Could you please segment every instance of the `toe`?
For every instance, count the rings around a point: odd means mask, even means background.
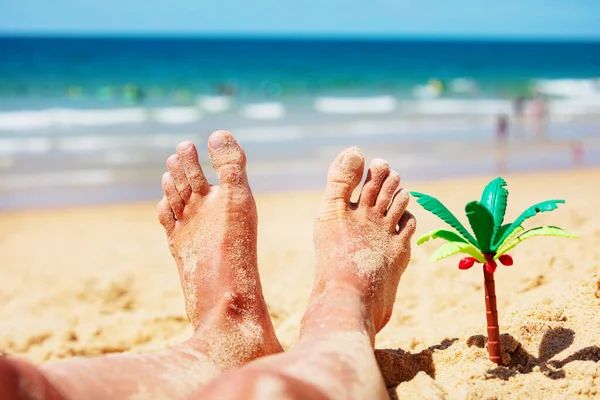
[[[386,217],[389,221],[392,230],[395,230],[400,221],[404,214],[408,205],[410,198],[409,191],[402,189],[396,193],[391,203],[387,212]]]
[[[176,188],[172,177],[170,173],[165,173],[162,178],[162,186],[167,200],[171,207],[176,218],[179,219],[183,216],[183,213],[185,205],[179,193]]]
[[[416,219],[413,214],[408,211],[405,211],[400,219],[398,223],[398,233],[401,237],[402,241],[410,243],[410,239],[413,235],[415,233],[417,224]]]
[[[193,192],[203,195],[208,191],[209,185],[200,165],[198,158],[197,150],[194,144],[189,141],[181,142],[177,147],[177,151],[182,167]]]
[[[189,200],[192,192],[192,190],[184,171],[179,155],[175,154],[168,158],[166,164],[171,176],[176,189],[184,203]]]
[[[375,205],[383,183],[389,172],[389,166],[386,160],[378,159],[374,159],[371,164],[367,173],[367,177],[362,189],[359,202],[359,207],[371,207]]]
[[[364,157],[358,148],[354,147],[345,150],[339,155],[330,166],[328,174],[328,180],[325,197],[326,201],[334,201],[341,200],[348,204],[354,190],[360,182],[362,178],[364,166]]]
[[[210,136],[208,144],[211,161],[216,171],[221,186],[234,185],[247,185],[246,167],[246,157],[243,150],[230,132],[224,131],[216,131]]]
[[[162,224],[169,236],[175,227],[176,220],[171,207],[166,197],[163,197],[161,201],[158,203],[157,210],[159,222]]]
[[[400,178],[399,174],[395,171],[390,171],[383,183],[375,204],[376,209],[382,214],[385,214],[389,207],[390,203],[400,184]]]

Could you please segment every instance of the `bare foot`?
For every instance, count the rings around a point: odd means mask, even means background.
[[[343,151],[330,167],[325,197],[315,225],[315,238],[317,266],[315,284],[302,324],[300,340],[291,351],[263,358],[234,371],[221,375],[206,386],[195,398],[252,399],[389,399],[373,350],[375,334],[389,321],[400,278],[407,266],[410,256],[410,240],[416,228],[415,218],[405,210],[409,200],[408,191],[399,190],[400,179],[398,174],[390,171],[387,163],[382,160],[373,160],[359,200],[356,204],[350,202],[352,192],[361,181],[365,161],[357,148]],[[237,391],[231,388],[245,388]]]
[[[342,151],[330,167],[326,192],[315,226],[314,236],[317,262],[316,279],[309,306],[303,322],[303,333],[319,331],[362,329],[374,341],[375,334],[383,328],[390,318],[399,281],[410,259],[410,240],[416,228],[415,218],[406,209],[410,197],[408,191],[399,188],[400,180],[398,173],[390,170],[387,162],[380,159],[373,160],[357,203],[350,203],[351,195],[362,179],[365,158],[356,147]]]
[[[183,344],[154,353],[142,354],[113,354],[89,358],[74,358],[47,363],[37,367],[22,361],[0,357],[0,392],[8,399],[106,399],[131,398],[180,399],[185,398],[223,371],[232,369],[256,358],[282,351],[273,329],[264,300],[258,274],[256,249],[257,231],[257,216],[255,204],[246,178],[244,153],[229,132],[217,131],[209,138],[209,150],[212,162],[218,174],[220,186],[209,185],[202,172],[194,145],[189,142],[181,143],[167,163],[170,172],[162,176],[165,196],[158,206],[159,220],[166,229],[170,248],[177,263],[186,302],[186,310],[194,328],[194,336]]]
[[[210,136],[208,146],[210,158],[219,178],[219,186],[209,185],[199,164],[196,148],[191,142],[184,142],[178,145],[176,154],[171,156],[167,161],[169,172],[163,175],[162,183],[165,195],[158,206],[158,217],[168,236],[169,247],[178,267],[186,305],[186,310],[195,332],[190,342],[224,369],[235,367],[258,357],[282,351],[274,331],[263,296],[257,265],[257,212],[245,171],[246,159],[243,150],[229,132],[217,131]]]

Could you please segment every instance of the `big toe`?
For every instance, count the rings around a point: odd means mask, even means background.
[[[327,186],[326,191],[326,201],[342,200],[347,203],[349,202],[353,192],[361,181],[364,168],[364,157],[360,150],[356,147],[352,147],[341,152],[331,165],[329,169]]]
[[[236,185],[247,185],[246,164],[246,157],[244,151],[230,132],[221,130],[213,133],[210,137],[208,143],[209,155],[214,168],[215,168],[221,186]]]

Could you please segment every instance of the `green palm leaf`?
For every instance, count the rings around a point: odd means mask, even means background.
[[[534,205],[525,210],[510,226],[505,232],[503,236],[496,243],[502,243],[510,233],[524,222],[525,220],[534,216],[540,212],[546,212],[554,210],[558,208],[558,204],[565,203],[565,200],[549,200]]]
[[[476,246],[477,242],[475,239],[449,210],[440,201],[433,197],[428,195],[417,192],[411,192],[411,195],[417,198],[417,201],[423,208],[437,216],[447,223],[459,232],[467,241]]]
[[[524,232],[518,236],[506,245],[502,247],[501,251],[495,255],[494,259],[498,259],[501,255],[507,252],[516,246],[523,241],[529,238],[537,236],[554,236],[558,237],[575,238],[579,236],[573,234],[566,231],[561,228],[553,226],[543,226],[530,229]]]
[[[512,231],[500,245],[498,245],[496,251],[498,252],[502,251],[504,247],[510,243],[515,237],[517,235],[524,231],[524,230],[523,226],[519,226]]]
[[[490,251],[491,241],[493,235],[494,225],[494,218],[490,212],[484,205],[477,201],[472,201],[467,204],[465,208],[466,214],[477,241],[479,249],[484,253],[488,253]]]
[[[432,231],[425,234],[418,238],[417,245],[420,245],[430,240],[439,238],[443,239],[447,241],[452,241],[468,243],[464,238],[457,233],[449,230],[441,229],[437,229]]]
[[[503,222],[507,205],[508,195],[508,191],[505,187],[507,184],[503,178],[499,177],[491,181],[483,190],[480,203],[485,206],[488,211],[493,215],[494,224],[492,238],[490,243],[494,243],[494,238],[497,236]]]
[[[510,223],[502,225],[495,236],[492,240],[492,246],[491,250],[494,251],[498,249],[501,245],[501,243],[497,240],[502,238],[504,234],[512,224],[513,223]],[[506,240],[503,241],[506,242]]]
[[[458,253],[464,253],[469,255],[475,258],[478,262],[484,263],[485,259],[481,252],[476,247],[471,244],[463,242],[448,242],[437,249],[431,257],[429,261],[436,261]]]

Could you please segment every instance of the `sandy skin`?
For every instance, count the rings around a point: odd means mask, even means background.
[[[251,392],[255,398],[320,398],[354,398],[365,394],[387,396],[373,353],[374,336],[389,320],[398,283],[410,256],[409,242],[415,228],[414,218],[405,209],[409,199],[406,191],[398,191],[399,177],[381,160],[374,160],[358,203],[350,203],[351,193],[361,180],[364,160],[358,149],[347,149],[335,160],[330,169],[326,193],[315,227],[315,241],[318,265],[315,287],[304,319],[299,344],[288,353],[282,355],[262,294],[256,258],[257,214],[245,171],[245,154],[230,133],[218,130],[209,138],[209,154],[219,179],[219,186],[210,186],[202,172],[194,145],[185,141],[167,161],[168,172],[162,179],[165,196],[158,206],[159,220],[166,230],[170,249],[176,261],[185,297],[187,312],[195,334],[183,344],[157,353],[138,355],[110,355],[96,358],[74,359],[45,364],[39,369],[23,362],[5,358],[0,360],[0,390],[15,399],[32,397],[49,399],[72,398],[186,398],[200,387],[198,398],[248,398]],[[347,379],[354,379],[358,384],[344,386]]]
[[[398,191],[400,180],[398,173],[391,171],[384,160],[373,160],[358,203],[350,203],[350,197],[362,178],[364,159],[358,149],[350,148],[341,153],[330,167],[326,192],[315,226],[315,245],[318,262],[314,288],[303,320],[298,344],[289,352],[266,357],[248,364],[240,369],[222,375],[205,387],[195,398],[246,399],[330,399],[389,398],[373,352],[374,335],[384,327],[390,317],[398,283],[410,259],[410,239],[416,229],[416,220],[406,209],[409,198],[407,191]]]

